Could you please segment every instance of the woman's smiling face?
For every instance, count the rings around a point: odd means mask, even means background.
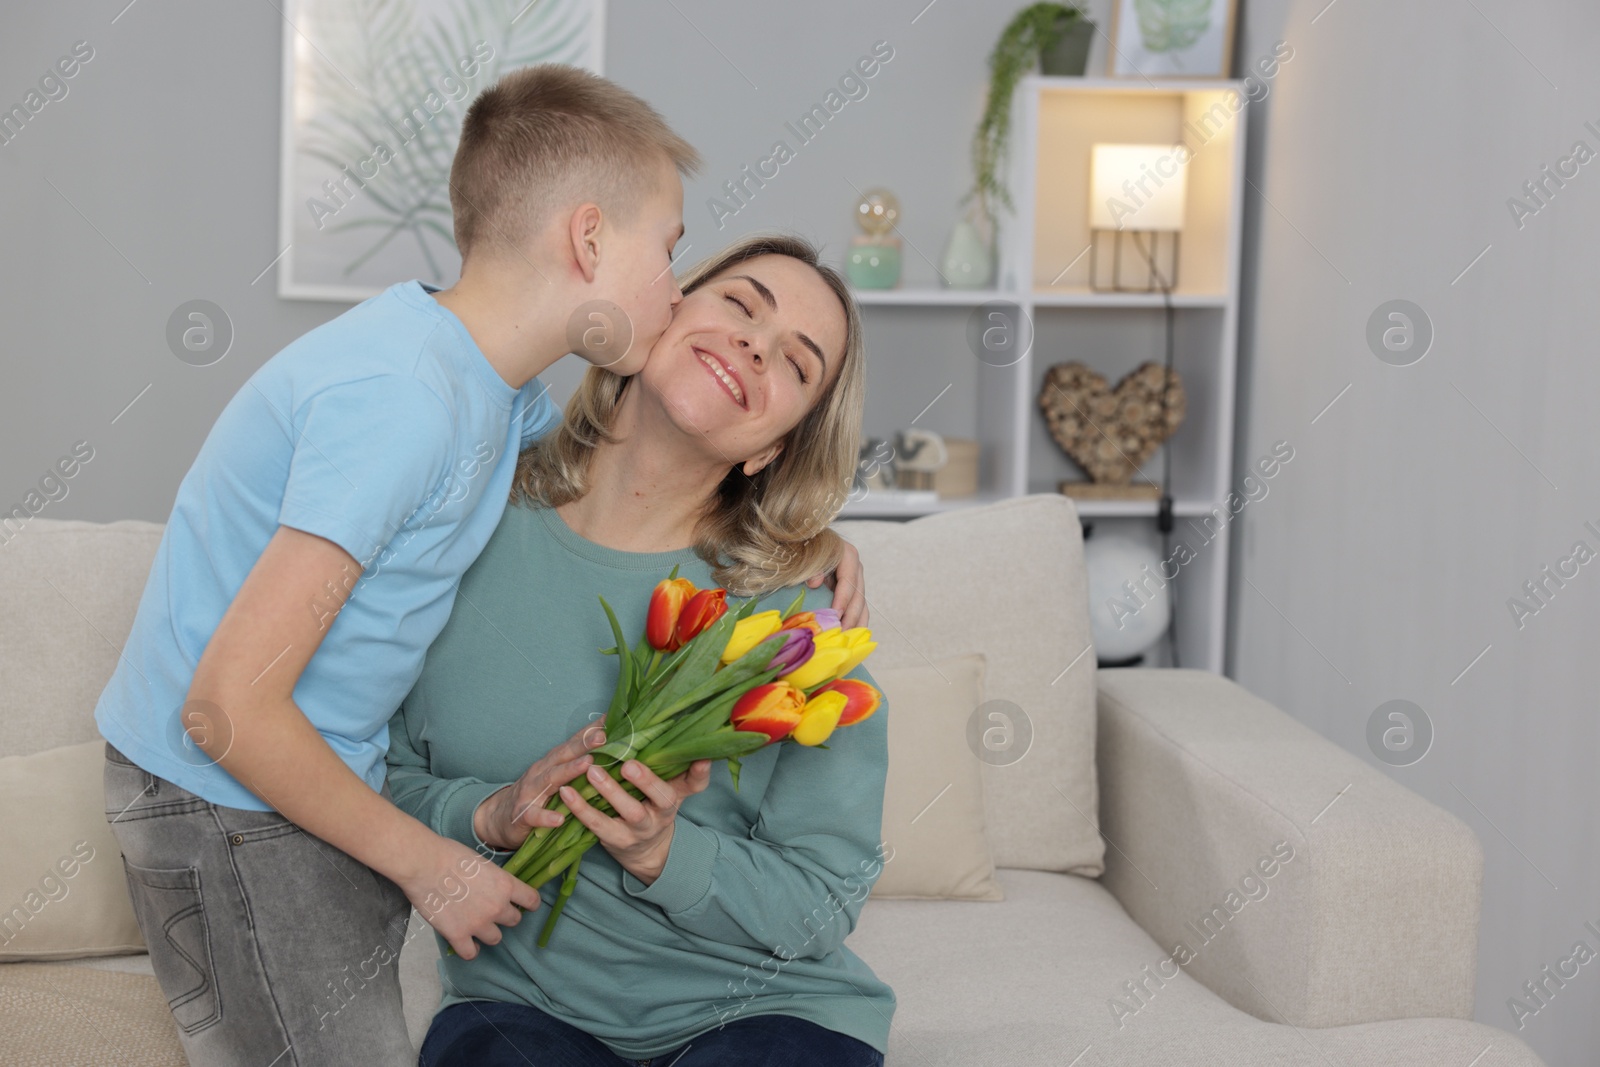
[[[783,440],[825,393],[841,370],[847,331],[845,312],[836,294],[810,266],[785,255],[769,254],[748,259],[711,278],[684,298],[638,377],[643,390],[659,398],[667,418],[683,432],[697,437],[728,463],[745,462],[750,474],[775,458]]]

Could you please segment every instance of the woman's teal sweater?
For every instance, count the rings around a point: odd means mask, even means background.
[[[622,1057],[653,1058],[744,1015],[796,1015],[886,1051],[895,994],[844,943],[881,868],[881,816],[887,765],[887,705],[862,723],[836,730],[824,749],[774,744],[744,759],[738,792],[724,763],[714,764],[710,787],[682,803],[664,871],[649,887],[626,873],[598,843],[583,859],[578,886],[546,948],[535,945],[560,879],[542,887],[543,905],[471,961],[446,955],[439,964],[446,1006],[473,999],[530,1004],[600,1039]],[[460,586],[450,620],[428,653],[423,673],[390,725],[389,784],[396,804],[443,835],[483,851],[471,825],[477,804],[607,709],[619,666],[598,650],[614,643],[597,596],[606,596],[631,643],[642,633],[650,592],[673,567],[700,587],[714,586],[708,566],[690,551],[644,554],[615,551],[578,537],[553,510],[513,505]],[[787,608],[796,588],[764,597],[762,608]],[[827,607],[831,592],[807,590],[807,608]]]

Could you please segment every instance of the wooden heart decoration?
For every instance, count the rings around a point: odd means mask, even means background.
[[[1125,377],[1111,390],[1103,376],[1077,361],[1052,365],[1045,375],[1039,399],[1050,433],[1067,455],[1098,484],[1127,485],[1158,447],[1173,435],[1183,419],[1187,400],[1180,377],[1156,362],[1146,362]],[[1167,390],[1165,420],[1162,408],[1163,385]]]

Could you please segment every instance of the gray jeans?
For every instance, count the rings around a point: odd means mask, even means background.
[[[403,1017],[398,967],[411,907],[395,883],[275,814],[218,806],[138,767],[108,743],[105,782],[107,818],[120,845],[135,912],[190,1064],[229,1067],[289,1067],[293,1065],[391,1065],[416,1062]]]

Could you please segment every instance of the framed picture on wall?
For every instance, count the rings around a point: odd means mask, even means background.
[[[1223,78],[1229,74],[1237,0],[1114,0],[1109,65],[1112,76],[1187,78]]]
[[[534,63],[561,62],[602,72],[605,0],[527,0],[525,6],[494,0],[284,0],[279,223],[278,292],[281,297],[360,302],[399,281],[415,278],[444,287],[455,283],[461,263],[454,243],[448,177],[464,114],[475,96],[509,70]]]

